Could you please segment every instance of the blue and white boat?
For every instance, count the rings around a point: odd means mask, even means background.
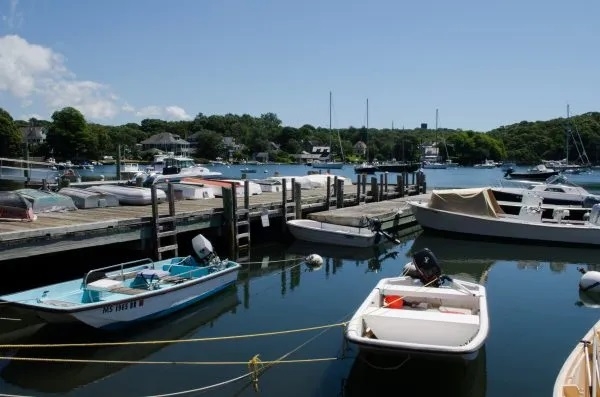
[[[201,234],[192,239],[193,254],[185,257],[177,257],[154,262],[150,259],[144,259],[91,270],[86,273],[83,278],[40,287],[16,293],[0,296],[0,301],[18,308],[33,312],[48,323],[83,323],[95,328],[119,328],[140,321],[160,317],[179,310],[215,294],[229,286],[236,283],[240,265],[235,262],[218,258],[214,253],[210,242]]]

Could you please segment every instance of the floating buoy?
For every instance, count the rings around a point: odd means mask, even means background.
[[[585,292],[600,293],[600,272],[596,271],[586,271],[580,267],[579,270],[582,274],[579,284],[579,289]]]
[[[323,259],[320,255],[316,254],[311,254],[305,258],[305,261],[308,266],[315,268],[315,267],[319,267],[323,265]]]

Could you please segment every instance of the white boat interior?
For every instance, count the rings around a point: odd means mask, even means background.
[[[575,346],[565,361],[555,381],[552,397],[596,397],[600,396],[600,353],[599,349],[600,327],[600,321],[598,321],[584,336]]]
[[[346,335],[349,341],[358,344],[360,348],[368,350],[408,352],[430,354],[470,356],[481,348],[486,341],[489,330],[489,322],[485,287],[475,283],[453,279],[425,271],[426,277],[411,277],[410,275],[381,279],[357,310],[347,326]],[[407,264],[407,268],[417,269],[413,262]],[[414,258],[425,255],[418,252]],[[429,255],[430,250],[422,250]]]

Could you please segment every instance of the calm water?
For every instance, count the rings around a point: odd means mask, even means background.
[[[32,334],[11,339],[12,343],[38,343],[174,340],[257,333],[335,324],[348,319],[380,278],[399,274],[414,251],[428,246],[437,255],[445,272],[484,283],[487,287],[491,327],[487,343],[477,360],[467,366],[413,359],[398,368],[400,361],[358,355],[355,348],[344,345],[342,327],[280,335],[219,341],[104,347],[45,349],[1,349],[3,357],[67,358],[85,360],[110,360],[114,363],[56,363],[0,360],[0,393],[21,395],[124,396],[147,396],[200,388],[245,375],[247,361],[258,353],[262,360],[273,360],[291,352],[287,360],[306,359],[303,363],[288,363],[270,367],[259,379],[260,396],[368,396],[402,385],[409,385],[420,396],[549,396],[562,363],[576,343],[598,318],[598,309],[578,292],[579,266],[600,267],[600,256],[596,249],[576,249],[458,240],[430,234],[408,236],[401,245],[385,244],[373,249],[355,250],[293,242],[289,245],[273,244],[252,247],[252,266],[241,274],[236,287],[204,304],[196,306],[185,312],[118,334],[105,334],[78,327],[60,328],[43,328]],[[429,186],[476,186],[494,184],[502,176],[500,170],[426,170]],[[245,379],[190,395],[233,396],[256,396],[253,386]],[[297,259],[317,252],[327,260],[320,269],[311,270]],[[595,184],[600,173],[575,176],[584,183]],[[72,265],[92,255],[79,254],[64,260]],[[0,321],[0,327],[16,330],[14,322]],[[93,263],[119,259],[112,257],[93,257]],[[82,270],[72,267],[70,277],[78,277]],[[2,290],[23,286],[3,283]],[[205,362],[229,362],[221,365],[201,365]],[[295,166],[289,175],[300,175]]]

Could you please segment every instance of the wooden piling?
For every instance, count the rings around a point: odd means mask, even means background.
[[[367,174],[363,174],[365,173],[361,174],[362,188],[362,194],[365,195],[366,195],[366,190],[367,178]]]
[[[377,201],[381,201],[384,199],[383,195],[384,197],[383,185],[384,187],[383,180],[383,174],[380,174],[379,177],[379,200]]]
[[[295,201],[295,178],[292,177],[291,180],[291,188],[292,186],[291,195],[291,201]]]
[[[233,195],[233,188],[223,187],[222,190],[223,210],[224,222],[223,227],[225,232],[226,240],[229,243],[230,257],[234,257],[235,253],[236,244],[235,227],[234,221],[235,215]]]
[[[331,177],[329,176],[327,176],[327,182],[326,195],[325,206],[325,210],[329,210],[330,209],[331,201]]]
[[[344,206],[344,180],[336,178],[337,187],[336,188],[336,204],[337,208],[343,208]]]
[[[249,195],[250,197],[249,190],[249,180],[244,180],[244,209],[249,209]]]
[[[402,174],[398,174],[397,177],[397,191],[399,192],[400,196],[400,197],[404,197],[405,193],[404,184],[404,179]]]
[[[384,191],[387,199],[388,191],[388,173],[387,171],[383,174],[384,178]]]
[[[287,213],[287,180],[286,178],[282,178],[281,182],[282,182],[282,229],[285,233],[287,227],[286,223]]]
[[[360,205],[361,201],[361,175],[359,174],[357,174],[356,191],[357,189],[356,196],[356,205]]]
[[[116,177],[118,181],[122,180],[121,169],[121,145],[117,145],[116,162]]]
[[[301,183],[299,182],[294,182],[293,187],[293,195],[295,202],[295,218],[298,219],[302,219],[302,214],[301,193]]]
[[[377,178],[375,177],[371,177],[371,201],[376,202],[380,201],[379,200],[379,194],[378,189]]]

